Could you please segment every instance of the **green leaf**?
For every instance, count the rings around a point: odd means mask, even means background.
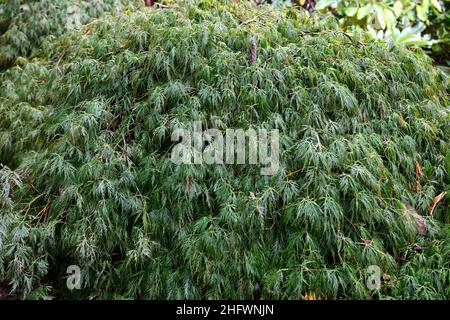
[[[442,12],[442,8],[438,0],[431,0],[431,2],[436,9],[440,12]]]
[[[428,41],[423,40],[421,39],[414,38],[407,40],[403,42],[403,44],[408,45],[424,46],[428,45]]]
[[[418,18],[423,21],[427,21],[428,20],[429,6],[429,0],[424,0],[421,5],[416,7],[416,10]]]
[[[317,2],[315,6],[315,9],[318,10],[324,9],[326,7],[330,6],[332,4],[337,2],[337,0],[322,0],[318,2]]]
[[[403,9],[403,5],[402,2],[398,1],[396,1],[393,7],[393,9],[394,13],[397,18],[401,15]]]
[[[382,40],[384,38],[384,34],[383,30],[379,30],[377,34],[377,38],[378,38]]]
[[[429,0],[423,0],[422,4],[421,5],[422,8],[425,14],[428,14],[429,10]]]
[[[427,20],[427,16],[424,12],[423,8],[421,6],[417,6],[416,9],[417,16],[420,20],[425,21]]]
[[[394,12],[389,9],[385,9],[384,11],[383,9],[384,15],[384,16],[386,23],[387,27],[394,27],[396,24],[396,18],[394,14]]]
[[[388,18],[387,17],[384,8],[378,5],[376,5],[375,8],[376,12],[376,16],[377,20],[380,25],[380,28],[384,30],[386,27]]]
[[[450,148],[448,151],[447,149],[447,153],[446,156],[445,161],[447,172],[450,172]]]
[[[372,8],[371,4],[366,6],[362,7],[358,9],[357,18],[359,20],[363,19],[365,17],[371,12]]]
[[[368,25],[367,28],[370,34],[373,38],[377,38],[377,33],[376,31],[372,26]]]
[[[350,7],[345,9],[345,14],[350,17],[353,17],[356,13],[358,10],[358,8],[356,7]]]

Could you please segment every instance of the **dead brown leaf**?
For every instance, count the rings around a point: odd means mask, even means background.
[[[431,205],[428,210],[430,216],[434,215],[433,214],[433,212],[438,203],[443,199],[447,192],[443,192],[434,198]]]
[[[421,167],[419,163],[417,161],[415,165],[415,170],[417,177],[421,177],[423,176],[423,172]]]
[[[418,234],[422,235],[426,235],[427,230],[424,218],[420,215],[417,213],[416,209],[410,206],[406,206],[405,204],[402,204],[403,209],[403,213],[407,219],[410,223],[415,223],[417,226],[417,230]]]

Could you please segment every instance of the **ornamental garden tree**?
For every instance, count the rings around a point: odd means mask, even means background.
[[[338,30],[337,22],[331,17],[319,17],[298,9],[275,9],[246,2],[235,4],[210,0],[172,4],[163,7],[129,10],[94,22],[79,30],[45,42],[30,61],[20,61],[1,75],[0,96],[0,277],[25,297],[123,298],[300,299],[308,296],[324,299],[416,298],[421,299],[446,299],[449,295],[449,213],[448,208],[449,122],[447,79],[419,49],[407,49],[369,40],[362,34],[346,35]],[[280,142],[279,168],[274,175],[262,176],[258,164],[176,164],[171,161],[172,132],[199,120],[205,129],[278,129]],[[68,291],[65,276],[68,265],[78,265],[81,271],[81,290]],[[368,286],[368,270],[375,270],[378,287]]]

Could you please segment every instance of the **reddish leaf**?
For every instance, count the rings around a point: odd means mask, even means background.
[[[423,176],[423,172],[421,167],[419,163],[417,161],[415,165],[415,170],[417,177],[421,177]]]
[[[443,199],[447,192],[443,192],[434,198],[431,205],[428,210],[429,213],[432,217],[433,213],[433,212],[438,203]]]

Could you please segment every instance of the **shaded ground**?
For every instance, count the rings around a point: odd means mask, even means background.
[[[11,289],[7,282],[0,282],[0,300],[15,300],[18,298],[17,295],[13,294],[10,294]]]

